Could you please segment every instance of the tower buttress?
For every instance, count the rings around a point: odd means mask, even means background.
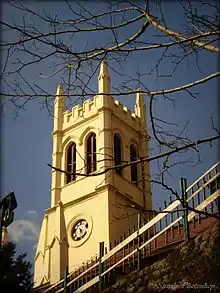
[[[102,108],[102,119],[101,117],[102,124],[100,124],[100,131],[99,136],[100,146],[99,153],[102,154],[99,159],[102,163],[100,164],[100,168],[105,169],[111,166],[111,164],[109,160],[109,158],[112,154],[110,133],[111,127],[111,114],[109,110],[111,102],[110,104],[111,96],[110,98],[111,87],[110,76],[108,70],[108,65],[106,60],[103,60],[100,65],[100,70],[98,78],[98,88],[99,98],[98,96],[99,106],[101,110]],[[106,180],[106,184],[109,179],[109,177],[107,173],[105,174]]]
[[[141,140],[142,142],[140,146],[140,151],[141,157],[145,158],[149,156],[148,143],[147,123],[146,114],[146,106],[144,100],[143,93],[142,95],[141,90],[140,88],[136,95],[135,113],[139,118],[140,116],[140,126]],[[145,164],[141,167],[141,176],[143,175],[145,180],[145,184],[146,192],[144,192],[143,202],[144,204],[144,208],[147,208],[146,207],[150,209],[152,208],[152,200],[151,196],[150,183],[149,184],[150,178],[150,168],[149,163]],[[148,203],[148,206],[146,206],[146,203]]]
[[[65,99],[63,95],[63,87],[62,85],[58,85],[56,95],[54,102],[54,132],[61,130],[62,130],[63,117],[63,113],[65,108]]]
[[[62,202],[58,201],[56,209],[55,224],[54,238],[52,242],[50,256],[50,279],[51,283],[54,283],[64,277],[64,273],[66,268],[68,264],[68,247],[67,236],[66,227]]]
[[[62,135],[63,115],[65,107],[65,99],[63,95],[63,89],[62,85],[58,85],[56,95],[54,102],[54,121],[53,142],[53,148],[52,161],[52,165],[57,168],[61,168],[61,160],[62,156],[61,149]],[[51,207],[55,206],[60,199],[61,181],[61,173],[56,171],[53,168],[52,172],[52,176],[51,197]]]
[[[46,253],[48,255],[47,243],[48,229],[48,214],[45,214],[43,219],[40,232],[37,249],[36,248],[35,263],[35,271],[39,271],[38,272],[37,276],[35,273],[34,278],[34,283],[40,284],[43,279],[48,281],[49,277],[49,269],[48,271],[49,266],[49,262],[45,261],[45,257]]]

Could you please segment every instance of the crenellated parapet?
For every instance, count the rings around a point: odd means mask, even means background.
[[[63,90],[62,86],[58,86],[57,91],[55,102],[55,112],[54,131],[57,130],[65,131],[65,130],[70,128],[76,126],[76,124],[80,124],[89,119],[91,119],[97,115],[102,111],[109,111],[121,121],[126,121],[127,125],[138,131],[140,130],[140,125],[146,128],[146,107],[144,101],[143,95],[141,93],[141,89],[137,92],[136,97],[136,102],[134,106],[134,113],[116,99],[113,98],[110,94],[110,76],[108,70],[107,61],[102,61],[100,67],[100,71],[98,79],[98,94],[92,98],[88,99],[81,104],[76,105],[71,109],[65,110],[65,102],[63,96]]]
[[[112,103],[111,107],[112,109],[113,115],[117,117],[120,121],[125,122],[126,122],[126,124],[132,128],[137,131],[139,130],[140,118],[133,112],[127,107],[119,102],[119,100],[112,99]]]
[[[98,106],[97,99],[100,97],[96,96],[94,98],[86,100],[86,101],[81,104],[79,104],[75,106],[70,110],[66,110],[63,114],[63,129],[67,128],[70,126],[89,118],[97,113],[99,108]]]
[[[120,103],[119,101],[108,95],[108,107],[105,106],[102,101],[103,97],[101,95],[97,95],[91,99],[89,99],[82,103],[75,106],[70,110],[66,110],[63,114],[63,125],[62,129],[64,130],[69,127],[87,120],[93,118],[91,117],[97,115],[102,110],[110,111],[119,119],[123,121],[125,120],[127,124],[133,128],[138,130],[139,125],[140,121],[140,117],[129,109],[129,108]]]

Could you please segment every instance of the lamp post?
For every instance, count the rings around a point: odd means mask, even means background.
[[[2,236],[3,226],[6,227],[10,225],[13,222],[14,218],[14,209],[18,208],[17,207],[17,203],[15,195],[13,191],[12,191],[3,198],[0,202],[0,249],[1,251],[2,241]]]

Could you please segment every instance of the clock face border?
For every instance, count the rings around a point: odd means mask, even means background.
[[[79,219],[75,224],[72,229],[71,234],[74,241],[79,241],[85,237],[87,235],[89,228],[88,222],[83,218],[84,219]]]
[[[93,222],[91,217],[87,215],[83,214],[79,214],[73,218],[70,222],[68,229],[69,239],[69,245],[72,247],[78,247],[84,244],[89,238],[92,232],[93,226]],[[79,240],[74,240],[72,236],[72,234],[74,227],[80,220],[84,220],[88,223],[88,227],[87,232],[83,238]]]

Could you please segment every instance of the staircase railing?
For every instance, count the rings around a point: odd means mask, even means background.
[[[183,218],[180,214],[182,210],[181,203],[178,199],[174,199],[163,211],[164,212],[158,214],[138,230],[133,233],[112,249],[99,260],[89,268],[85,270],[81,273],[74,277],[74,272],[70,273],[67,278],[67,286],[70,293],[79,293],[98,285],[100,278],[104,278],[106,283],[110,283],[111,278],[115,273],[117,269],[123,266],[123,268],[130,266],[130,259],[133,258],[133,265],[137,258],[137,252],[141,251],[142,256],[151,255],[152,251],[166,246],[175,242],[175,238],[178,233],[180,233],[180,229]],[[220,162],[218,162],[194,182],[186,189],[188,206],[197,210],[197,212],[191,211],[188,215],[188,222],[192,222],[193,225],[198,219],[199,223],[204,215],[205,216],[208,212],[214,214],[220,211],[220,187],[219,183],[220,175]],[[60,282],[52,286],[42,293],[57,293],[64,292],[63,284],[65,280],[61,280]],[[104,268],[102,272],[99,271],[99,267],[100,262],[102,263]],[[165,233],[165,242],[161,241],[160,236]],[[203,211],[205,212],[202,216],[198,211]],[[82,282],[86,275],[86,282]]]

